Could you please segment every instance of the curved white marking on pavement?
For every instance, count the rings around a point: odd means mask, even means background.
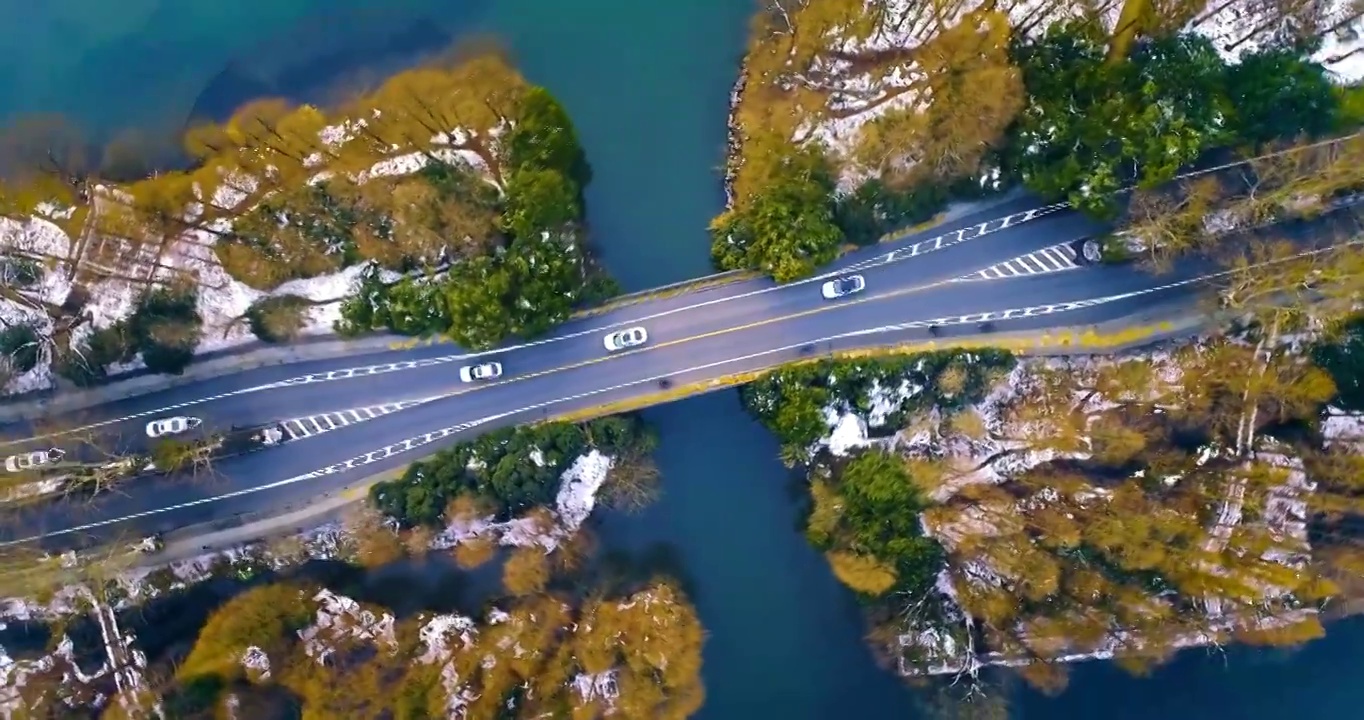
[[[1120,301],[1208,281],[1212,279],[1315,254],[1327,252],[1342,246],[1364,244],[1363,239],[1230,270],[1222,271],[1140,290],[1097,298],[924,320],[844,333],[740,356],[543,402],[416,436],[320,469],[312,472],[263,485],[165,507],[153,509],[52,532],[0,543],[3,547],[105,527],[119,523],[266,491],[365,465],[396,455],[491,421],[613,391],[765,356],[842,339],[943,325],[958,325],[1057,314]]]
[[[825,280],[842,275],[915,257],[1004,230],[1043,216],[1073,207],[1066,200],[987,221],[921,241],[854,264],[848,267],[803,280],[728,297],[713,300],[571,334],[493,350],[345,369],[307,375],[180,403],[153,410],[18,441],[0,442],[1,447],[34,440],[80,432],[231,397],[273,389],[340,380],[432,366],[519,350],[578,337],[725,302],[746,298],[782,289]],[[1172,180],[1183,179],[1202,175],[1295,151],[1309,149],[1364,135],[1360,132],[1301,146],[1177,175]],[[1364,202],[1364,194],[1354,194],[1327,204],[1328,210]],[[1132,191],[1136,186],[1132,185],[1116,190],[1119,194]],[[1000,223],[998,228],[988,229],[992,223]]]
[[[769,355],[848,338],[926,327],[930,325],[957,325],[981,322],[992,317],[1009,318],[1030,317],[1082,309],[1206,280],[1202,277],[1146,290],[1093,299],[999,311],[994,311],[921,321],[845,333],[793,344],[683,369],[534,404],[485,418],[452,426],[401,441],[312,472],[263,485],[169,506],[153,509],[52,532],[0,543],[1,547],[91,530],[124,522],[240,497],[322,477],[382,460],[491,421],[638,385],[655,383],[666,378],[698,372]]]
[[[793,282],[693,304],[565,335],[491,350],[341,369],[306,375],[182,402],[158,408],[17,441],[0,442],[0,447],[46,438],[62,436],[145,418],[210,402],[264,391],[358,378],[441,365],[511,352],[600,333],[611,329],[633,325],[685,312],[825,280],[839,276],[901,261],[951,247],[1008,229],[1066,208],[1066,202],[1053,204],[1015,213],[926,239],[855,264],[840,270]]]

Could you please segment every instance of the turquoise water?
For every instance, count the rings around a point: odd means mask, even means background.
[[[72,114],[97,134],[129,126],[180,127],[192,114],[224,112],[250,95],[276,93],[322,99],[330,87],[401,65],[454,39],[491,34],[507,42],[528,77],[551,88],[569,106],[596,172],[587,196],[594,241],[613,274],[631,290],[703,274],[709,270],[705,224],[723,204],[718,170],[723,158],[725,104],[741,52],[751,0],[689,0],[669,3],[626,0],[246,0],[228,4],[186,0],[13,0],[0,4],[0,114],[51,109]],[[797,532],[797,486],[778,463],[775,442],[743,415],[732,392],[683,401],[648,413],[663,433],[664,497],[641,516],[605,516],[600,531],[609,546],[646,554],[685,576],[710,634],[704,660],[709,701],[699,717],[715,720],[916,718],[909,691],[877,668],[863,645],[857,607]],[[1332,636],[1295,653],[1232,652],[1228,660],[1191,651],[1149,679],[1133,679],[1101,664],[1079,668],[1071,689],[1055,700],[1026,693],[1014,700],[1015,716],[1029,718],[1278,718],[1303,712],[1334,718],[1360,717],[1364,694],[1353,649],[1364,639],[1364,622],[1334,626]]]

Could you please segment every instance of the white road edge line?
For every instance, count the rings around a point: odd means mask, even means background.
[[[599,333],[701,308],[825,280],[908,259],[997,233],[1066,208],[1065,202],[1053,204],[1014,213],[941,234],[854,264],[846,268],[798,281],[664,311],[650,315],[556,337],[493,350],[350,368],[306,375],[188,401],[19,441],[0,443],[0,447],[28,441],[72,434],[177,410],[209,402],[268,390],[334,381],[444,364],[511,352]],[[993,223],[1001,223],[998,228],[988,229]],[[978,231],[976,235],[966,236],[969,231]],[[943,241],[956,235],[952,242]]]
[[[671,376],[685,374],[830,341],[936,325],[967,324],[992,318],[1009,319],[1067,312],[1155,293],[1294,259],[1331,251],[1340,247],[1364,244],[1364,239],[1326,248],[1309,251],[1232,270],[1222,271],[1142,290],[1092,299],[926,320],[845,333],[706,364],[540,403],[446,428],[385,446],[379,449],[315,471],[267,484],[179,504],[140,512],[52,532],[0,543],[4,547],[105,527],[127,521],[270,490],[363,466],[431,443],[455,433],[502,418],[645,383],[652,383]]]
[[[0,442],[0,448],[30,441],[80,432],[208,402],[266,390],[354,377],[362,370],[369,370],[369,374],[379,374],[404,369],[411,369],[488,356],[570,339],[698,308],[819,281],[914,257],[992,234],[1014,226],[1011,217],[1022,216],[1019,224],[1072,207],[1068,201],[1062,201],[989,220],[917,242],[841,269],[803,280],[697,304],[569,335],[493,350],[457,355],[443,356],[422,361],[410,361],[344,369],[294,378],[189,401],[157,409],[18,441]],[[1287,149],[1174,176],[1171,180],[1194,177],[1291,152],[1306,150],[1364,135],[1360,133],[1319,141],[1310,145]],[[1331,204],[1335,207],[1358,203],[1364,194],[1358,194]],[[1004,222],[999,228],[986,233],[985,229],[993,222]],[[1118,189],[1115,194],[1130,192],[1136,185]],[[980,233],[969,238],[965,237],[966,231],[979,229]],[[943,239],[957,234],[957,241],[944,244]],[[309,377],[325,376],[321,380],[309,381]],[[344,378],[329,376],[346,373]]]
[[[926,320],[844,333],[687,368],[630,382],[559,398],[453,426],[403,440],[312,472],[254,487],[86,524],[53,532],[0,543],[3,547],[100,528],[128,521],[271,490],[366,465],[431,443],[455,433],[499,419],[642,384],[653,383],[672,376],[687,374],[830,341],[937,325],[967,324],[997,317],[1005,319],[1027,317],[1066,312],[1118,301],[1204,281],[1224,272],[1137,291],[1092,299]]]

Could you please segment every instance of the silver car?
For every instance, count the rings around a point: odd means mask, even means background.
[[[40,450],[14,455],[5,459],[4,464],[5,470],[12,473],[25,472],[41,466],[58,462],[65,456],[65,452],[58,448],[51,448],[46,450]]]
[[[483,381],[495,379],[501,376],[503,372],[502,364],[496,362],[490,362],[472,366],[466,366],[459,369],[459,376],[462,381],[468,383],[476,381]]]
[[[648,339],[647,333],[643,327],[634,327],[608,334],[604,339],[603,343],[605,348],[608,352],[614,352],[645,344]]]
[[[146,427],[146,433],[148,437],[155,438],[182,433],[199,427],[203,423],[199,418],[179,416],[150,421]]]
[[[825,299],[831,300],[857,293],[865,289],[866,285],[864,277],[860,275],[852,275],[824,282],[820,292]]]

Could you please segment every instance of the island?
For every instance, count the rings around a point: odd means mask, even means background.
[[[1304,644],[1357,608],[1361,590],[1364,313],[1359,205],[1364,204],[1364,91],[1352,71],[1359,15],[1330,2],[1309,17],[1276,4],[1109,2],[898,3],[881,0],[773,0],[760,7],[732,98],[725,209],[708,226],[716,276],[624,295],[591,254],[584,190],[593,174],[567,110],[497,52],[443,54],[325,108],[265,97],[183,132],[183,163],[154,167],[147,149],[113,143],[97,152],[61,117],[27,117],[6,128],[0,198],[0,374],[4,472],[0,477],[0,710],[105,717],[688,717],[702,708],[704,628],[684,572],[607,557],[593,532],[594,512],[646,507],[667,483],[652,457],[661,439],[637,409],[736,386],[742,408],[780,442],[780,460],[801,477],[801,533],[860,608],[874,656],[904,681],[969,701],[1010,673],[1049,693],[1064,689],[1069,663],[1105,659],[1142,673],[1189,647]],[[436,594],[406,590],[431,577],[454,578]]]

